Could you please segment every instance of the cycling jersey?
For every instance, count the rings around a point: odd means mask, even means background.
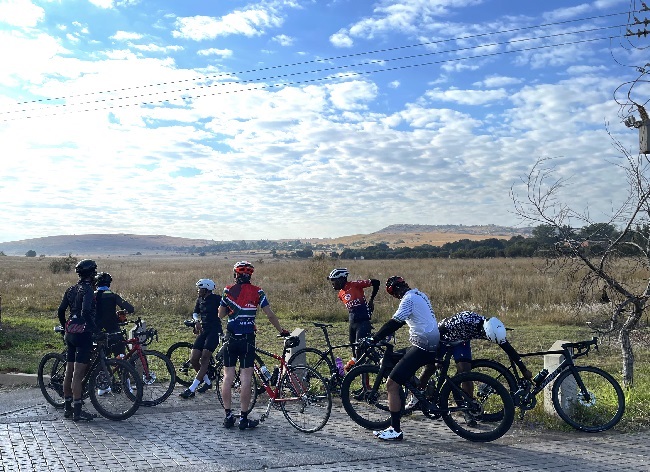
[[[372,286],[372,283],[370,279],[366,280],[348,281],[344,287],[344,288],[339,291],[338,297],[348,309],[350,322],[360,322],[370,320],[371,314],[368,307],[363,289]]]
[[[467,341],[473,339],[487,339],[483,326],[486,318],[474,312],[468,311],[464,311],[456,314],[449,318],[444,319],[439,323],[440,335],[441,339],[448,342],[459,341]]]
[[[116,332],[120,330],[119,321],[116,312],[116,307],[126,310],[128,313],[132,313],[136,310],[130,303],[124,300],[117,294],[111,291],[109,287],[104,286],[98,288],[95,294],[97,314],[98,328],[107,332]]]
[[[96,313],[96,306],[93,287],[90,281],[84,280],[80,280],[77,284],[68,288],[65,293],[58,309],[58,318],[62,326],[71,325],[78,325],[82,331],[71,328],[76,332],[94,332],[97,330]],[[65,315],[68,308],[70,311],[70,317],[67,323]]]
[[[203,331],[213,333],[222,333],[223,331],[220,318],[218,316],[218,308],[221,302],[221,296],[210,292],[205,298],[198,296],[196,302],[194,312],[198,314],[200,318]]]
[[[227,332],[238,335],[245,334],[254,333],[255,329],[255,318],[258,306],[262,308],[269,304],[265,294],[261,288],[249,283],[238,283],[225,287],[221,300],[220,305],[226,307],[229,311],[227,326]]]
[[[417,289],[410,289],[405,293],[400,302],[399,306],[392,319],[402,323],[406,322],[409,327],[409,340],[411,344],[419,348],[430,352],[436,350],[440,340],[438,326],[432,306],[427,296],[422,292]]]

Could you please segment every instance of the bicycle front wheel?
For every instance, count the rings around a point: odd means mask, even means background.
[[[295,352],[288,360],[288,364],[292,366],[309,366],[321,375],[328,382],[331,393],[335,395],[340,393],[340,386],[342,379],[338,372],[338,368],[331,363],[331,361],[325,353],[315,348],[305,348]]]
[[[143,393],[142,406],[155,406],[165,401],[172,394],[176,380],[175,369],[170,359],[160,352],[153,350],[144,350],[141,358],[136,351],[129,360],[131,364],[142,379],[143,383]]]
[[[128,418],[136,412],[142,400],[143,390],[142,378],[128,362],[118,359],[105,359],[106,368],[102,369],[101,364],[90,374],[89,386],[90,400],[97,411],[103,416],[112,420],[123,420]]]
[[[340,397],[345,410],[352,420],[364,428],[376,430],[383,429],[390,426],[391,417],[388,405],[388,396],[386,388],[386,378],[380,378],[380,366],[371,364],[356,366],[346,374],[342,383]]]
[[[515,394],[519,388],[515,377],[511,371],[504,365],[498,362],[486,359],[477,359],[471,361],[471,371],[474,372],[482,373],[494,378],[507,388],[511,395],[516,407],[519,400]],[[483,417],[484,421],[497,421],[501,419],[503,415],[503,412],[494,412],[490,413],[484,413]]]
[[[440,391],[439,406],[442,411],[442,419],[452,431],[465,439],[478,442],[484,442],[496,440],[505,434],[511,426],[514,420],[514,404],[509,391],[499,381],[487,375],[476,372],[468,372],[459,374],[446,380]],[[474,398],[462,389],[471,382],[474,389]]]
[[[63,408],[64,404],[63,385],[67,363],[65,358],[62,354],[55,352],[44,354],[39,364],[37,378],[40,389],[47,402],[57,408]]]
[[[576,429],[587,432],[598,432],[607,430],[616,425],[624,414],[625,406],[625,399],[623,391],[617,381],[608,373],[598,368],[589,366],[576,366],[575,371],[579,378],[575,377],[572,370],[568,369],[561,373],[555,381],[552,390],[552,398],[553,404],[559,416],[567,423]]]
[[[285,417],[294,428],[306,433],[312,433],[318,431],[324,427],[330,416],[332,405],[332,401],[327,381],[315,370],[308,366],[290,366],[282,379],[278,401]]]
[[[236,366],[235,371],[235,375],[231,385],[231,405],[230,409],[234,411],[241,411],[245,413],[252,411],[257,399],[257,384],[256,375],[253,373],[251,380],[251,392],[249,408],[245,411],[242,409],[241,402],[241,388],[240,371]],[[222,389],[224,377],[224,367],[218,362],[215,367],[216,375],[216,389],[217,397],[222,407],[224,407],[224,403],[222,393]]]
[[[166,354],[171,361],[174,367],[176,379],[176,382],[184,386],[189,387],[192,383],[196,375],[196,373],[189,360],[193,345],[188,342],[179,342],[172,345],[168,350]]]

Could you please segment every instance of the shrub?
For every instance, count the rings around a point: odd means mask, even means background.
[[[69,255],[66,257],[52,260],[49,265],[49,268],[52,273],[70,272],[76,265],[78,261],[74,256]]]

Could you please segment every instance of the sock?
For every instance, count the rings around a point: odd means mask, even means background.
[[[401,430],[400,419],[401,413],[399,412],[391,412],[391,425],[396,432],[400,432]]]
[[[247,417],[247,414],[249,413],[242,412],[240,416],[240,421],[246,421]]]
[[[211,385],[211,382],[207,374],[205,374],[203,378],[203,380],[207,385]]]
[[[233,416],[232,415],[232,410],[230,409],[225,409],[226,418],[227,417]]]
[[[193,392],[194,392],[200,383],[200,380],[196,379],[194,379],[193,383],[190,385],[189,390]]]

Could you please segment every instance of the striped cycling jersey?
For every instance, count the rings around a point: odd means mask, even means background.
[[[225,306],[228,310],[228,314],[227,331],[233,334],[247,334],[255,332],[255,319],[258,306],[262,308],[269,304],[265,294],[261,288],[248,283],[235,284],[225,287],[220,305]]]
[[[364,288],[371,287],[372,283],[371,280],[359,280],[355,281],[348,281],[342,290],[340,290],[337,297],[341,300],[348,310],[350,322],[360,322],[370,320],[370,314],[364,293]]]
[[[459,341],[468,341],[474,339],[487,339],[483,326],[486,318],[474,312],[468,311],[464,311],[456,314],[448,318],[441,320],[439,324],[441,339],[448,342]]]

